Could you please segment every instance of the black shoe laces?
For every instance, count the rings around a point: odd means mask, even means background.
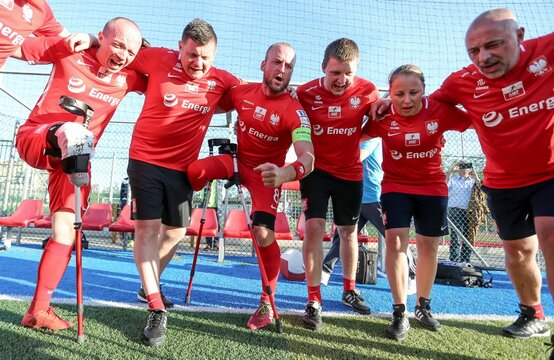
[[[317,315],[318,309],[312,306],[308,306],[306,309],[306,313],[310,316],[308,317],[315,317]]]
[[[403,325],[404,317],[404,313],[398,314],[393,313],[393,317],[392,324],[390,324],[394,327],[400,327]]]
[[[426,308],[420,308],[418,309],[421,314],[426,317],[432,318],[433,317],[430,311],[430,309]]]
[[[162,311],[151,311],[149,315],[147,326],[149,328],[157,328],[161,325],[163,324],[164,314]]]
[[[349,291],[345,298],[346,298],[347,301],[351,303],[360,302],[364,302],[364,300],[361,296],[361,292],[358,290],[351,290],[353,291]]]

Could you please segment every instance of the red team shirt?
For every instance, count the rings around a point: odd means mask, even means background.
[[[49,170],[48,188],[50,196],[50,212],[55,212],[62,208],[74,209],[74,188],[60,166],[60,159],[44,155],[44,150],[47,146],[46,133],[53,123],[62,122],[82,122],[83,118],[71,114],[59,107],[59,98],[63,95],[70,96],[86,103],[94,109],[94,114],[89,124],[89,129],[94,133],[95,146],[124,95],[131,91],[144,91],[146,84],[145,77],[132,71],[123,70],[114,74],[107,73],[95,59],[96,48],[77,53],[68,52],[61,37],[44,37],[26,40],[22,47],[23,54],[28,61],[42,63],[53,63],[52,73],[44,91],[25,123],[19,128],[16,143],[18,151],[22,158],[33,167]],[[81,187],[81,201],[86,209],[90,185]]]
[[[522,42],[519,61],[516,66],[503,76],[496,79],[487,79],[473,64],[450,75],[432,97],[442,101],[461,104],[467,109],[473,125],[477,132],[486,160],[484,185],[493,188],[514,188],[526,186],[554,178],[554,75],[553,71],[554,61],[554,33],[545,36]]]
[[[1,68],[7,59],[17,48],[23,44],[25,40],[30,34],[34,34],[38,36],[54,36],[60,34],[64,28],[55,18],[50,7],[45,1],[37,0],[30,2],[19,0],[0,0],[0,66]]]
[[[363,129],[372,137],[381,137],[383,141],[383,161],[382,166],[384,173],[382,184],[382,193],[397,192],[417,195],[448,196],[448,189],[446,183],[446,177],[441,167],[442,162],[441,153],[443,132],[450,130],[464,131],[469,127],[470,121],[467,114],[452,105],[448,105],[423,98],[423,107],[417,115],[410,117],[404,117],[395,113],[391,106],[391,114],[381,121],[372,121]]]
[[[178,51],[161,48],[147,48],[141,50],[130,67],[148,75],[149,80],[144,105],[134,129],[130,150],[130,158],[170,169],[185,172],[189,164],[198,158],[202,142],[207,131],[210,121],[223,94],[232,87],[239,84],[240,80],[228,72],[214,67],[201,79],[193,80],[185,73],[179,60],[179,55]]]
[[[32,63],[52,63],[53,67],[49,82],[30,115],[28,121],[21,127],[34,126],[41,124],[49,124],[55,122],[82,122],[83,118],[72,114],[62,109],[59,105],[59,98],[63,95],[72,97],[84,102],[93,108],[94,114],[89,124],[89,130],[94,134],[95,146],[100,138],[105,128],[125,95],[131,91],[144,92],[146,84],[146,77],[125,69],[117,73],[106,73],[95,57],[96,49],[94,48],[77,53],[70,52],[65,46],[63,38],[57,37],[27,39],[22,48],[25,59]]]
[[[312,125],[312,142],[314,147],[315,159],[314,167],[341,179],[352,181],[362,181],[362,165],[359,158],[359,143],[364,115],[368,112],[370,105],[380,97],[374,83],[355,76],[353,85],[342,96],[335,96],[324,88],[324,77],[311,81],[298,87],[297,91],[300,101],[308,115]]]
[[[297,140],[309,141],[310,122],[299,102],[294,100],[287,92],[276,97],[268,97],[263,94],[261,83],[240,85],[232,89],[225,98],[225,102],[230,101],[238,114],[237,135],[238,149],[237,153],[240,177],[242,183],[249,191],[252,197],[252,212],[260,211],[275,215],[277,210],[280,197],[280,188],[269,188],[264,186],[260,173],[252,169],[265,162],[269,162],[281,167],[285,162],[286,154],[292,143]]]
[[[300,103],[292,98],[288,92],[275,97],[268,97],[263,94],[261,84],[244,84],[231,89],[229,96],[238,114],[237,140],[238,144],[238,160],[248,167],[253,168],[267,161],[278,166],[284,166],[286,154],[293,141],[292,134],[294,130],[301,127],[310,128],[310,122]]]

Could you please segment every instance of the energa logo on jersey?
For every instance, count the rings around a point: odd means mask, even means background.
[[[77,77],[70,77],[68,83],[67,90],[73,93],[81,93],[85,92],[86,88],[86,87],[83,80]]]
[[[318,124],[313,126],[313,131],[314,135],[319,136],[323,134],[324,130],[324,128],[320,125]]]
[[[402,153],[396,150],[390,150],[391,156],[394,160],[399,160],[403,157]]]

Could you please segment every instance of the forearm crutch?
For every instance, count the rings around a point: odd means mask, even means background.
[[[233,168],[234,172],[233,177],[224,187],[228,188],[234,185],[236,186],[246,219],[247,225],[251,235],[261,275],[262,282],[262,286],[266,293],[268,294],[271,307],[273,311],[277,332],[282,333],[283,331],[281,323],[275,303],[274,295],[269,284],[264,264],[261,257],[259,245],[252,227],[252,223],[247,210],[245,199],[239,178],[237,157],[236,144],[232,144],[231,148],[233,161]]]
[[[202,234],[204,226],[206,220],[206,216],[207,208],[211,193],[211,186],[212,180],[209,180],[204,190],[204,201],[198,234],[196,239],[195,250],[188,284],[187,293],[185,299],[185,303],[190,303],[190,298],[195,271],[199,250]],[[213,156],[213,150],[214,146],[218,146],[223,145],[230,144],[230,140],[222,138],[218,138],[214,139],[208,139],[209,156]]]
[[[85,339],[84,332],[84,316],[82,270],[82,230],[81,207],[81,194],[80,187],[89,183],[88,172],[76,172],[69,174],[70,180],[75,186],[75,221],[74,225],[75,233],[76,280],[77,313],[78,331],[77,343],[83,343]],[[66,96],[61,96],[58,104],[65,110],[75,115],[83,117],[83,125],[86,129],[94,112],[92,108],[83,102]],[[86,160],[88,163],[88,156]]]

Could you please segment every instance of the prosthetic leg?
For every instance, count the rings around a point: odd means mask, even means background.
[[[259,267],[261,275],[262,285],[263,288],[268,295],[270,303],[275,319],[277,332],[283,333],[282,325],[279,317],[275,303],[274,295],[269,284],[269,281],[267,277],[264,264],[261,257],[259,245],[252,227],[252,223],[248,213],[242,188],[239,178],[236,148],[236,144],[229,144],[230,148],[229,149],[232,155],[233,161],[233,167],[234,173],[232,178],[225,186],[225,188],[229,188],[234,184],[237,188],[237,189],[244,213],[246,217],[247,225],[251,235],[255,252],[257,257]]]
[[[196,240],[195,249],[190,275],[185,302],[186,304],[190,303],[190,298],[195,271],[203,229],[206,219],[206,213],[211,193],[211,188],[212,180],[209,180],[205,188],[204,195],[204,202],[200,224],[198,234]],[[219,146],[231,144],[229,139],[208,139],[209,156],[213,156],[213,150],[214,146]]]
[[[88,184],[88,171],[82,172],[80,168],[75,171],[68,174],[71,182],[75,185],[75,221],[74,228],[76,232],[75,237],[76,274],[77,315],[78,327],[78,343],[83,343],[85,339],[84,332],[84,310],[82,284],[82,231],[81,208],[81,194],[80,187]],[[84,117],[83,125],[86,129],[93,114],[93,109],[86,104],[78,100],[63,96],[60,99],[59,105],[65,110],[75,115]],[[88,167],[88,155],[85,159]]]

